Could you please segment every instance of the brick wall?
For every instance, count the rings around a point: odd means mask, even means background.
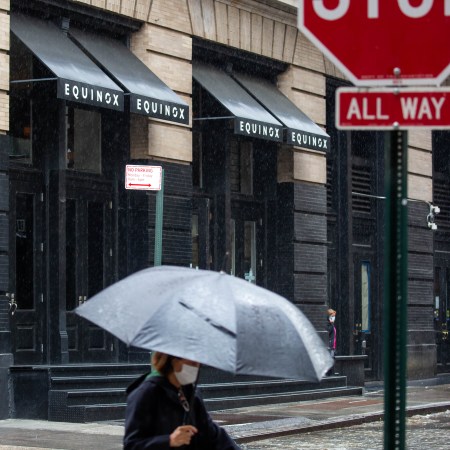
[[[192,37],[177,30],[162,26],[169,17],[174,14],[174,2],[162,2],[154,1],[152,5],[150,20],[158,24],[149,23],[142,26],[139,32],[132,35],[131,49],[154,73],[186,102],[191,106],[192,82]],[[179,125],[153,119],[138,120],[140,127],[132,126],[138,135],[132,137],[131,158],[147,158],[188,163],[192,162],[192,137],[190,129],[191,123],[187,126]],[[182,17],[185,22],[189,16],[182,16],[178,13],[175,17]],[[170,22],[172,27],[176,25],[177,20],[174,18],[174,23]],[[162,17],[160,26],[158,17]],[[192,114],[190,109],[190,123]]]
[[[8,218],[9,204],[8,153],[7,148],[9,144],[9,140],[6,134],[9,129],[9,96],[6,94],[9,89],[9,57],[7,53],[9,49],[9,18],[8,13],[10,4],[8,0],[0,0],[0,390],[6,393],[7,381],[7,377],[6,372],[1,368],[8,367],[11,363],[9,329],[9,310],[8,299],[5,294],[9,288],[9,259],[8,254],[9,244],[9,233]],[[7,418],[8,410],[8,403],[6,400],[0,409],[0,418]]]

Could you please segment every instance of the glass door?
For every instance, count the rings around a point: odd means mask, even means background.
[[[232,203],[232,215],[230,224],[231,246],[230,252],[231,258],[231,274],[244,279],[255,284],[264,285],[264,279],[265,264],[264,251],[265,246],[264,223],[261,206],[255,202],[250,203],[234,201]]]
[[[245,279],[250,282],[256,284],[257,271],[256,236],[256,221],[245,221],[235,219],[231,219],[231,274]]]
[[[373,277],[372,270],[372,263],[370,259],[365,260],[355,255],[354,274],[355,295],[354,322],[354,331],[353,329],[355,354],[366,354],[368,358],[365,363],[365,373],[366,379],[370,379],[374,377],[374,357],[375,353],[373,335],[374,324],[373,321],[373,290],[372,281]]]
[[[67,192],[66,213],[66,293],[67,327],[69,343],[69,362],[109,362],[113,356],[114,350],[114,340],[112,336],[100,328],[77,316],[73,310],[113,282],[112,220],[111,197],[109,193],[98,189],[100,185],[96,184],[96,190],[91,191],[79,188],[69,187]]]

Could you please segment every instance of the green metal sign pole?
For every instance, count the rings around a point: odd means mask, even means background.
[[[163,210],[164,188],[164,169],[162,169],[161,180],[161,189],[157,192],[156,201],[155,231],[155,238],[154,261],[154,266],[160,266],[162,262],[162,239],[163,217]]]
[[[384,400],[385,413],[384,418],[384,450],[405,450],[406,368],[407,298],[407,262],[408,252],[407,221],[408,217],[407,196],[407,132],[396,130],[385,133],[386,165],[385,177],[386,181],[386,216],[385,239],[385,281],[384,314],[384,382],[385,389]]]

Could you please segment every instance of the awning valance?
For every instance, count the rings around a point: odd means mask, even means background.
[[[260,104],[234,80],[225,72],[215,67],[200,63],[196,63],[193,67],[193,78],[228,110],[231,114],[234,121],[234,132],[237,134],[281,142],[283,137],[283,125]]]
[[[233,77],[286,127],[286,133],[285,142],[292,145],[315,150],[325,151],[329,149],[330,145],[330,137],[325,131],[314,122],[272,84],[268,81],[262,79],[234,73]]]
[[[57,98],[122,111],[124,103],[123,90],[115,83],[92,61],[53,23],[17,14],[11,14],[10,20],[12,33],[55,75],[57,82]]]
[[[106,73],[112,78],[126,91],[130,94],[130,112],[178,123],[189,124],[189,106],[163,82],[140,60],[124,45],[114,39],[71,28],[68,33]]]

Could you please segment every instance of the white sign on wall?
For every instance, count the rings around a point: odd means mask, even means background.
[[[162,166],[134,165],[126,165],[125,182],[125,188],[135,190],[161,190],[162,170]]]

